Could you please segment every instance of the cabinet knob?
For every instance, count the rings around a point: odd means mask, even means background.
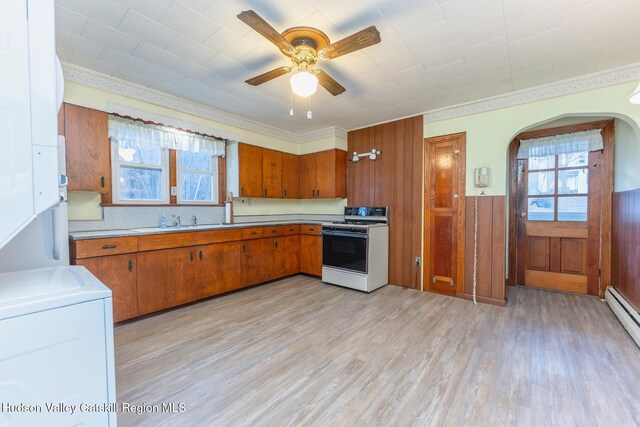
[[[193,252],[190,252],[190,261],[194,261],[194,256]]]
[[[242,247],[242,252],[245,253],[246,251],[246,247],[244,244]]]
[[[115,244],[106,244],[102,246],[102,249],[106,249],[105,250],[109,249],[113,249],[117,248],[117,245]]]
[[[285,188],[284,193],[284,197],[287,197],[287,191]]]
[[[251,230],[250,235],[255,235],[258,233],[256,231],[252,231]]]
[[[241,195],[244,195],[244,187],[241,187]]]
[[[264,189],[264,195],[267,196],[267,189]]]
[[[278,248],[278,241],[275,241],[275,248]]]
[[[201,249],[199,252],[199,259],[202,260],[203,258],[203,254]]]
[[[103,176],[101,176],[100,180],[100,184],[102,188],[105,188],[106,183],[105,182],[105,177]]]
[[[315,195],[319,197],[320,195],[320,190],[316,190],[317,194]]]
[[[133,262],[134,261],[130,260],[128,262],[128,269],[130,272],[133,271]]]

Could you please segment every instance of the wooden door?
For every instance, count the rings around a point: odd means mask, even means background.
[[[274,278],[279,278],[297,274],[300,268],[300,239],[298,235],[292,236],[280,237],[274,238],[274,257],[273,261],[274,267]]]
[[[195,266],[196,252],[195,248],[179,248],[144,252],[138,253],[138,306],[139,314],[146,314],[187,303],[196,300],[195,277]]]
[[[424,254],[425,264],[425,290],[453,296],[462,291],[464,266],[464,212],[465,134],[456,134],[425,139],[425,162],[426,168],[425,181],[425,249]]]
[[[127,254],[80,259],[76,260],[75,264],[84,266],[102,282],[112,290],[113,310],[114,322],[118,322],[136,317],[138,314],[136,276],[137,266],[137,256],[134,252],[133,254]]]
[[[266,149],[263,149],[262,163],[263,173],[263,197],[276,198],[282,198],[282,182],[283,176],[282,153],[278,151]]]
[[[269,281],[273,279],[273,246],[274,248],[273,238],[265,238],[261,239],[242,241],[241,272],[243,286],[248,286]]]
[[[111,191],[111,173],[110,144],[108,138],[108,113],[70,104],[65,104],[64,115],[64,122],[67,174],[69,180],[68,191],[84,191],[107,192]]]
[[[316,276],[322,276],[322,236],[306,235],[300,235],[300,272]]]
[[[521,284],[555,290],[597,295],[599,282],[601,205],[602,195],[602,151],[590,152],[583,152],[518,160],[517,243],[517,282]]]
[[[196,295],[198,299],[215,295],[242,288],[241,265],[242,246],[241,242],[229,242],[202,246],[197,248],[196,289]]]
[[[312,154],[307,154],[300,157],[300,186],[299,197],[305,199],[314,198],[316,193],[316,153],[310,153]]]
[[[238,143],[239,171],[240,197],[263,197],[263,148],[242,143]]]
[[[289,199],[298,199],[299,197],[300,171],[299,164],[299,156],[292,154],[282,153],[282,197]]]

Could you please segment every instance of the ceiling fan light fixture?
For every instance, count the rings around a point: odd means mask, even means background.
[[[628,100],[630,104],[640,104],[640,84],[639,84],[631,95]]]
[[[312,95],[316,92],[318,84],[318,80],[316,76],[308,71],[302,70],[291,76],[290,81],[291,88],[293,92],[297,95],[301,97],[307,97]]]

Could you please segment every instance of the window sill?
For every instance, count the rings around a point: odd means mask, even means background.
[[[108,203],[104,203],[99,206],[106,207],[224,207],[224,204],[202,204],[204,203],[196,204],[149,204],[137,203],[139,204],[133,203],[120,204]]]

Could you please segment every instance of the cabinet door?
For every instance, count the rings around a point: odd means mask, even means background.
[[[300,272],[317,276],[322,276],[322,236],[300,235]]]
[[[335,185],[336,181],[336,150],[329,150],[316,153],[316,162],[317,168],[316,172],[317,176],[316,193],[316,197],[325,198],[332,198],[336,197]]]
[[[103,283],[112,290],[113,312],[114,322],[118,322],[136,317],[138,315],[136,278],[137,264],[137,254],[128,254],[79,259],[75,264],[84,266]]]
[[[273,254],[274,238],[260,239],[245,241],[242,242],[242,286],[248,286],[272,280],[273,276]]]
[[[299,254],[300,248],[300,244],[299,235],[280,237],[274,239],[274,278],[279,278],[289,276],[298,273],[300,268],[300,258]]]
[[[263,193],[263,186],[262,182],[263,174],[263,149],[260,147],[239,143],[238,146],[239,168],[240,197],[262,197]]]
[[[143,252],[138,253],[138,309],[140,314],[146,314],[194,301],[196,297],[195,284],[195,270],[196,248],[180,248]]]
[[[207,297],[219,294],[240,288],[242,286],[241,263],[242,246],[241,242],[231,242],[227,243],[213,244],[197,248],[196,290],[198,299]]]
[[[262,165],[263,171],[263,197],[276,198],[282,198],[282,181],[283,175],[282,171],[283,167],[282,162],[282,153],[278,151],[266,149],[263,149]]]
[[[110,192],[111,186],[110,144],[108,138],[108,113],[70,104],[65,104],[65,134],[67,175],[69,180],[68,191],[85,191]]]
[[[309,154],[299,157],[300,178],[299,197],[305,199],[314,198],[316,193],[316,153]]]
[[[299,156],[292,154],[282,153],[282,166],[283,173],[282,180],[282,197],[288,199],[299,199],[300,170],[299,165]]]

